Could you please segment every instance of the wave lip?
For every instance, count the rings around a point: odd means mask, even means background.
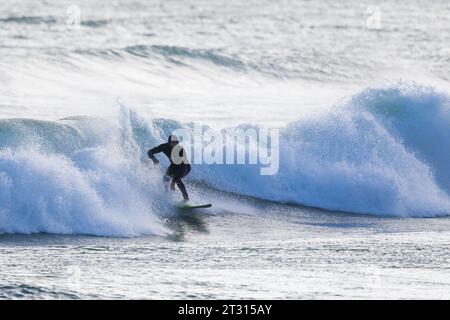
[[[156,45],[151,47],[153,51],[161,54],[166,57],[171,57],[190,58],[203,60],[208,61],[214,64],[219,66],[223,66],[239,70],[246,70],[246,64],[240,60],[223,55],[218,53],[213,50],[197,49],[191,49],[183,47],[171,46],[166,46]]]
[[[52,16],[11,16],[4,18],[0,18],[0,23],[8,23],[29,24],[34,25],[37,24],[53,24],[57,22],[59,20]]]
[[[135,58],[144,59],[149,63],[163,59],[165,61],[176,66],[191,67],[201,64],[209,64],[217,67],[226,68],[238,72],[247,72],[251,70],[273,75],[277,75],[273,65],[262,68],[252,61],[245,60],[237,56],[224,53],[220,50],[191,48],[179,46],[163,45],[138,45],[140,44],[120,48],[98,49],[94,48],[84,49],[76,49],[74,52],[78,54],[112,58],[125,59],[130,56]]]

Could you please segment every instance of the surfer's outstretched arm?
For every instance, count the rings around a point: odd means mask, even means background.
[[[155,165],[159,164],[159,160],[153,155],[160,152],[162,152],[162,148],[160,147],[163,145],[159,145],[159,146],[153,148],[148,151],[147,153],[149,157],[154,163]]]

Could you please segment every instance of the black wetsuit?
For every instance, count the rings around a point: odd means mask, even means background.
[[[188,161],[184,150],[181,146],[177,145],[173,146],[168,142],[160,145],[149,150],[147,155],[152,159],[156,159],[154,154],[162,152],[167,156],[171,163],[166,172],[166,176],[172,177],[174,182],[176,183],[183,195],[185,199],[188,198],[187,192],[183,182],[182,183],[181,178],[185,177],[191,170],[191,166]],[[172,152],[174,152],[173,158],[172,156]],[[172,149],[176,148],[175,151]]]

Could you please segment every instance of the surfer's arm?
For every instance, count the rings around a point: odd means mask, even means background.
[[[153,161],[155,165],[159,164],[159,160],[153,155],[162,151],[161,149],[161,145],[158,146],[153,148],[148,151],[147,153],[149,157]]]

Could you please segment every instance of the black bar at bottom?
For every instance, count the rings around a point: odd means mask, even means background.
[[[447,310],[449,306],[448,301],[345,301],[335,300],[329,301],[281,300],[151,300],[111,301],[107,300],[91,301],[84,300],[78,301],[44,300],[46,301],[0,301],[0,308],[5,313],[9,307],[16,318],[20,316],[22,312],[36,316],[56,316],[59,320],[64,314],[64,317],[90,317],[95,314],[103,315],[109,313],[129,319],[134,315],[144,319],[266,319],[307,319],[328,316],[334,317],[339,316],[356,319],[364,319],[368,317],[383,317],[391,316],[391,308],[398,308],[403,317],[407,315],[416,316],[427,316],[430,310],[436,313],[438,307]]]

